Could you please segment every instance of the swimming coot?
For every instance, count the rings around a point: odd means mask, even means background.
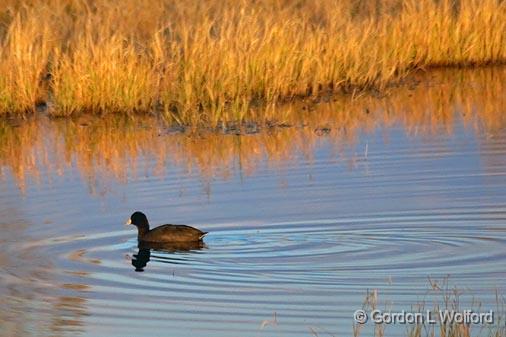
[[[137,211],[132,214],[130,218],[126,223],[128,225],[135,225],[138,230],[138,241],[141,243],[156,243],[179,242],[197,242],[202,240],[202,238],[208,233],[186,225],[178,225],[168,224],[157,227],[150,230],[148,221],[146,216],[144,213]]]

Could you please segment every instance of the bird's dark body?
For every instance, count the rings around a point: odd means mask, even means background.
[[[181,225],[167,224],[151,229],[150,228],[149,223],[145,214],[138,211],[132,214],[127,224],[131,224],[136,226],[138,230],[138,242],[147,244],[158,243],[189,243],[202,241],[203,237],[208,233],[186,225]]]
[[[207,233],[195,228],[185,225],[181,225],[165,224],[150,230],[146,233],[138,238],[140,242],[156,243],[167,242],[183,242],[200,241]]]

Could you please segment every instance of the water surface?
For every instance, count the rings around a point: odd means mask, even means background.
[[[506,128],[505,69],[495,68],[476,71],[434,72],[423,76],[419,85],[399,88],[383,98],[365,96],[314,105],[301,104],[284,113],[288,127],[241,130],[220,134],[205,132],[196,135],[174,132],[150,117],[77,118],[70,120],[48,120],[43,117],[26,121],[10,120],[0,122],[0,312],[1,336],[312,336],[352,336],[354,310],[361,308],[368,291],[377,290],[380,307],[408,310],[421,301],[430,306],[441,298],[441,292],[431,290],[430,282],[448,283],[462,290],[462,305],[494,308],[506,289]],[[144,210],[152,223],[186,223],[210,232],[201,249],[173,251],[139,251],[134,230],[122,225],[134,210]],[[406,326],[386,326],[386,335],[405,336]],[[373,335],[373,326],[368,324],[360,331],[363,336]]]

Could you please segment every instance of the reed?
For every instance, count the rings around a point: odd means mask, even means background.
[[[505,313],[505,298],[496,292],[496,303],[485,306],[473,296],[454,286],[450,286],[448,277],[438,280],[429,278],[430,288],[425,295],[425,299],[411,306],[406,312],[417,313],[426,318],[429,311],[432,322],[425,321],[414,323],[406,323],[406,336],[411,337],[469,337],[473,336],[490,337],[501,337],[506,336]],[[446,321],[441,319],[440,313],[448,313],[455,312],[460,313],[470,310],[476,313],[485,313],[492,309],[493,313],[493,323],[469,323],[450,320]],[[366,293],[362,308],[367,312],[378,309],[383,312],[400,312],[394,309],[391,301],[383,303],[379,301],[378,290],[375,289]],[[364,325],[354,322],[353,329],[354,337],[359,337],[363,331],[374,330],[369,335],[380,337],[385,336],[385,323],[368,323]]]
[[[65,116],[83,113],[109,113],[155,112],[162,114],[169,122],[185,125],[218,127],[231,122],[253,121],[258,123],[282,121],[278,106],[283,102],[306,97],[316,98],[342,92],[352,93],[373,88],[381,90],[415,70],[436,66],[474,66],[506,62],[506,2],[499,0],[385,0],[305,1],[283,0],[236,1],[228,0],[187,1],[159,0],[148,2],[109,0],[34,0],[27,3],[16,0],[9,0],[0,11],[0,113],[19,113],[33,110],[37,101],[46,100],[51,115]],[[45,81],[47,71],[52,75],[51,80]]]
[[[28,15],[20,13],[13,14],[0,42],[0,115],[7,112],[33,112],[37,101],[41,99],[44,89],[41,83],[41,76],[48,61],[50,47],[51,33],[48,26],[44,24],[40,27],[37,25],[44,20]]]

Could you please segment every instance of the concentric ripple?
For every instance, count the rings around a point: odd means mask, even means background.
[[[316,327],[325,331],[347,331],[349,320],[350,308],[359,308],[367,289],[375,288],[395,293],[399,305],[408,307],[427,292],[427,277],[442,278],[449,274],[461,286],[474,288],[473,294],[489,301],[492,294],[489,290],[500,286],[497,282],[506,272],[506,209],[497,206],[474,209],[433,210],[424,213],[416,212],[368,214],[361,217],[264,224],[232,228],[215,223],[203,249],[171,252],[152,250],[141,274],[133,264],[140,254],[134,232],[125,230],[81,236],[66,236],[30,242],[18,248],[22,250],[37,249],[54,258],[53,263],[60,266],[58,277],[67,288],[80,291],[86,299],[87,312],[93,319],[85,324],[93,330],[116,336],[140,333],[148,323],[152,331],[161,333],[168,328],[180,334],[192,328],[212,335],[261,334],[274,331],[280,335],[305,334],[309,327]]]
[[[500,117],[489,130],[469,129],[472,117],[432,123],[424,134],[389,120],[389,112],[385,110],[385,125],[363,131],[357,127],[350,143],[342,144],[330,134],[341,126],[329,125],[330,136],[296,128],[278,130],[287,142],[275,150],[277,133],[271,133],[267,142],[256,142],[266,134],[235,136],[213,136],[215,150],[224,144],[233,145],[231,152],[215,151],[210,155],[183,137],[147,134],[144,142],[121,144],[103,157],[87,156],[92,140],[79,147],[79,160],[54,133],[54,143],[39,144],[47,165],[37,171],[38,184],[27,182],[20,193],[17,187],[30,158],[12,164],[18,168],[14,175],[0,167],[0,215],[0,337],[35,336],[150,336],[232,337],[267,336],[353,336],[353,311],[362,307],[368,292],[378,293],[378,307],[409,310],[421,303],[431,306],[440,303],[446,285],[460,289],[462,308],[477,304],[481,309],[497,308],[506,290],[506,134]],[[188,223],[209,232],[203,247],[139,250],[134,228],[121,225],[134,210],[144,210],[152,223]],[[406,336],[406,326],[388,326],[386,336]],[[64,164],[50,156],[54,147],[63,153]],[[367,325],[359,336],[374,336],[374,326]],[[292,153],[286,155],[292,135],[299,140]],[[110,159],[125,153],[135,155],[135,160]],[[310,150],[304,147],[304,138],[314,136]],[[112,164],[116,180],[104,173]],[[248,165],[244,166],[243,150],[250,154]],[[176,151],[180,157],[170,157],[170,151]],[[20,156],[9,152],[13,161]],[[184,158],[188,150],[194,157]]]

